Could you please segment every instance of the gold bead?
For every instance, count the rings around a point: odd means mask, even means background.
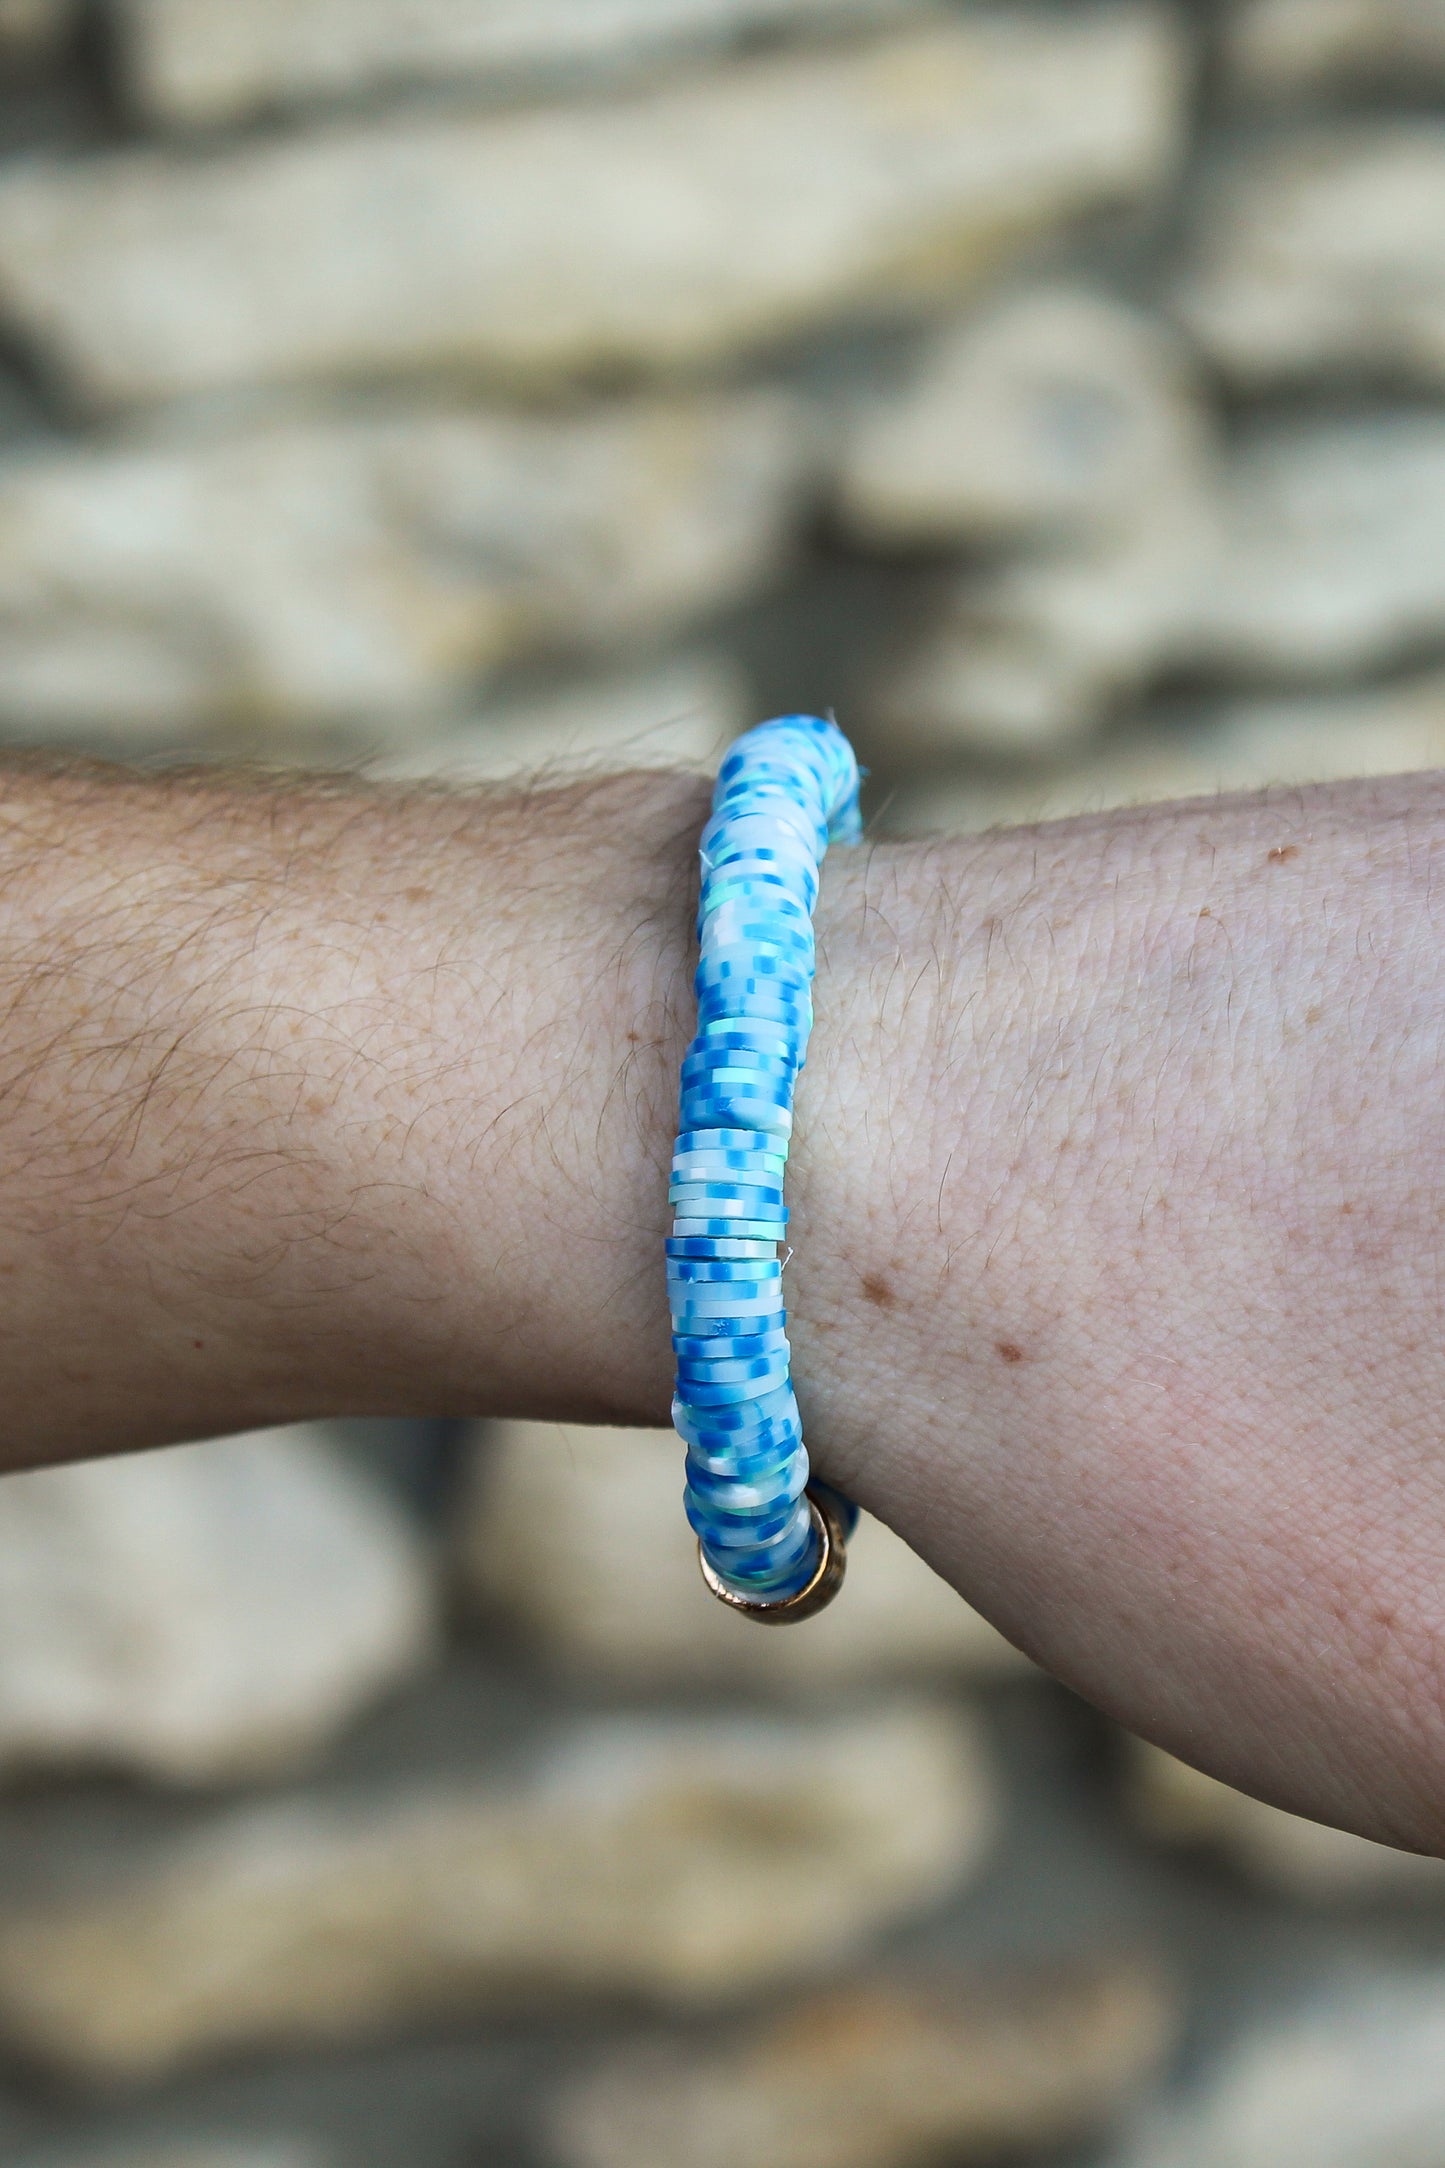
[[[843,1581],[846,1568],[846,1535],[829,1497],[809,1487],[806,1494],[819,1547],[818,1565],[806,1586],[791,1597],[768,1601],[739,1594],[722,1582],[699,1546],[699,1562],[704,1581],[711,1593],[727,1606],[760,1623],[779,1624],[800,1622],[819,1613],[834,1599]]]

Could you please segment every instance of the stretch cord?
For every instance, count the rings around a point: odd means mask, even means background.
[[[794,1084],[805,1060],[812,1016],[818,871],[830,840],[851,844],[861,838],[858,762],[833,722],[790,715],[761,725],[737,740],[722,765],[701,847],[697,1032],[683,1063],[680,1124],[668,1193],[675,1215],[666,1261],[677,1371],[674,1423],[687,1448],[685,1505],[711,1586],[744,1606],[782,1606],[813,1584],[827,1533],[807,1494],[809,1463],[791,1377],[779,1248],[788,1227],[783,1184],[791,1134]],[[845,1537],[857,1513],[832,1493],[829,1510]]]

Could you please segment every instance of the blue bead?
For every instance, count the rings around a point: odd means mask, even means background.
[[[741,1238],[735,1233],[724,1238],[668,1237],[665,1243],[666,1254],[671,1258],[730,1262],[769,1261],[776,1265],[776,1242],[770,1239]]]
[[[746,1314],[722,1313],[712,1316],[693,1313],[673,1314],[671,1322],[675,1348],[680,1341],[688,1344],[678,1352],[698,1352],[693,1343],[719,1346],[725,1351],[733,1342],[759,1344],[786,1333],[786,1318],[779,1310],[771,1309],[750,1316]],[[773,1344],[784,1344],[781,1338]]]
[[[791,1439],[771,1440],[748,1451],[689,1446],[686,1461],[688,1483],[705,1495],[708,1483],[747,1483],[755,1486],[777,1483],[799,1491],[808,1480],[807,1454],[802,1450],[800,1434]]]
[[[739,1085],[764,1089],[776,1094],[781,1103],[787,1103],[799,1065],[794,1056],[780,1057],[744,1049],[710,1050],[687,1058],[682,1067],[683,1090],[717,1091]]]
[[[719,1206],[734,1208],[732,1216],[751,1217],[775,1207],[781,1214],[783,1194],[781,1185],[771,1179],[750,1183],[740,1181],[704,1180],[678,1180],[669,1186],[669,1199],[679,1211],[685,1208],[708,1212]]]
[[[689,1054],[715,1050],[746,1050],[796,1061],[795,1037],[786,1026],[735,1018],[718,1018],[705,1025],[691,1043]]]
[[[679,1354],[676,1369],[678,1388],[694,1398],[691,1387],[752,1384],[765,1379],[774,1384],[781,1383],[788,1375],[788,1343],[785,1334],[779,1334],[773,1344],[760,1353],[747,1351],[737,1356],[728,1350]]]
[[[686,1444],[722,1451],[729,1443],[734,1450],[750,1449],[768,1439],[780,1439],[793,1427],[801,1436],[801,1423],[790,1381],[786,1380],[772,1392],[743,1405],[704,1408],[694,1407],[679,1394],[674,1399],[672,1413],[674,1426]]]
[[[766,1438],[759,1444],[730,1448],[723,1446],[689,1446],[687,1461],[690,1481],[714,1480],[757,1483],[784,1480],[799,1489],[808,1481],[807,1453],[802,1449],[800,1430],[790,1437]]]
[[[671,1181],[712,1181],[743,1182],[763,1180],[780,1187],[787,1169],[783,1153],[759,1150],[753,1153],[731,1152],[676,1154],[671,1167]]]
[[[695,1098],[690,1096],[684,1100],[685,1117],[691,1119],[736,1119],[745,1114],[753,1120],[759,1130],[785,1137],[792,1135],[792,1115],[789,1105],[730,1088],[727,1095],[719,1094]]]
[[[682,1104],[685,1117],[698,1127],[706,1121],[735,1123],[745,1118],[750,1126],[765,1131],[776,1125],[791,1134],[792,1084],[763,1079],[750,1083],[742,1072],[723,1078],[691,1083],[683,1089]]]
[[[694,978],[694,991],[701,1028],[715,1021],[770,1023],[792,1032],[810,1022],[812,977],[800,978],[797,983],[788,983],[774,975],[749,974]]]
[[[763,1148],[763,1142],[752,1130],[735,1128],[711,1128],[685,1131],[679,1134],[675,1148],[676,1152],[719,1149],[736,1149],[751,1150]],[[777,1149],[773,1144],[768,1143],[765,1148]]]
[[[786,1228],[785,1214],[780,1212],[776,1218],[680,1217],[673,1222],[673,1239],[742,1240],[768,1242],[776,1244],[785,1238]]]
[[[814,938],[797,936],[780,921],[767,928],[741,923],[728,914],[719,914],[706,920],[700,946],[700,967],[705,984],[723,977],[745,977],[754,971],[771,976],[788,976],[790,971],[804,981],[811,980],[817,967]]]
[[[789,956],[772,955],[755,944],[742,944],[734,947],[704,951],[695,973],[694,990],[699,996],[719,990],[730,1000],[733,994],[776,990],[797,1000],[805,997],[815,975],[812,964]]]
[[[770,1023],[785,1028],[794,1039],[804,1043],[812,1029],[813,1011],[810,997],[797,999],[772,990],[764,992],[755,987],[749,991],[740,991],[736,986],[717,989],[705,988],[697,992],[699,1016],[704,1026],[718,1020]]]
[[[684,1058],[685,1082],[725,1070],[735,1070],[753,1075],[774,1077],[791,1084],[799,1065],[798,1051],[791,1034],[786,1044],[760,1046],[747,1044],[738,1033],[731,1033],[726,1040],[696,1040]]]
[[[669,1285],[669,1300],[674,1318],[691,1317],[706,1319],[730,1315],[743,1317],[784,1316],[781,1286],[750,1283],[719,1283],[700,1287],[674,1284]]]
[[[776,1600],[805,1585],[813,1573],[817,1555],[817,1542],[806,1500],[800,1499],[785,1530],[773,1540],[759,1543],[747,1557],[730,1555],[703,1542],[711,1563],[721,1576],[740,1592]]]
[[[784,1351],[789,1344],[789,1336],[781,1325],[767,1325],[763,1331],[736,1333],[673,1333],[672,1350],[686,1365],[698,1362],[715,1362],[722,1357],[758,1357]]]
[[[735,1516],[728,1516],[713,1509],[688,1487],[684,1492],[685,1512],[694,1530],[710,1547],[724,1550],[751,1549],[769,1544],[784,1536],[794,1524],[795,1506],[790,1498],[778,1505],[743,1512]]]
[[[692,1455],[687,1460],[687,1488],[702,1509],[738,1516],[768,1508],[776,1509],[783,1504],[791,1505],[806,1483],[808,1473],[805,1462],[798,1466],[784,1465],[780,1467],[770,1460],[766,1474],[755,1479],[744,1475],[718,1475],[701,1467]]]
[[[715,1379],[690,1375],[690,1371],[702,1366],[679,1363],[678,1368],[678,1391],[686,1396],[688,1404],[698,1410],[716,1410],[738,1406],[767,1395],[788,1378],[788,1358],[784,1354],[765,1365],[756,1366],[755,1374]],[[747,1373],[755,1370],[754,1366],[737,1364],[730,1367]]]
[[[694,1407],[679,1400],[677,1428],[688,1451],[700,1465],[717,1473],[739,1473],[746,1469],[756,1474],[760,1456],[767,1456],[779,1466],[786,1464],[802,1447],[802,1423],[795,1404],[789,1417],[764,1413],[782,1397],[791,1397],[791,1386],[786,1382],[775,1391],[723,1409]]]

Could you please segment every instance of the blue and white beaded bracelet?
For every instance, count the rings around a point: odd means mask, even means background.
[[[810,1616],[836,1594],[857,1509],[825,1486],[812,1483],[792,1381],[779,1249],[788,1228],[783,1185],[792,1127],[793,1091],[811,1032],[818,870],[830,841],[853,842],[861,835],[858,762],[833,722],[790,715],[761,725],[737,740],[722,765],[701,847],[697,1033],[683,1062],[680,1123],[668,1195],[675,1214],[666,1263],[678,1377],[672,1418],[687,1447],[686,1512],[697,1537],[704,1579],[717,1597],[757,1619],[778,1622]]]

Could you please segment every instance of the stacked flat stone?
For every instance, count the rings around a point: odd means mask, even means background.
[[[791,1376],[779,1249],[788,1228],[783,1185],[792,1127],[793,1086],[805,1059],[812,1015],[818,870],[830,840],[855,842],[861,834],[858,766],[850,745],[833,722],[790,715],[757,727],[735,742],[722,766],[701,848],[697,1033],[683,1063],[680,1129],[672,1165],[673,1232],[665,1248],[677,1373],[673,1420],[687,1447],[686,1511],[710,1566],[727,1588],[758,1603],[784,1602],[808,1586],[818,1563],[818,1540],[805,1491],[810,1471]]]

